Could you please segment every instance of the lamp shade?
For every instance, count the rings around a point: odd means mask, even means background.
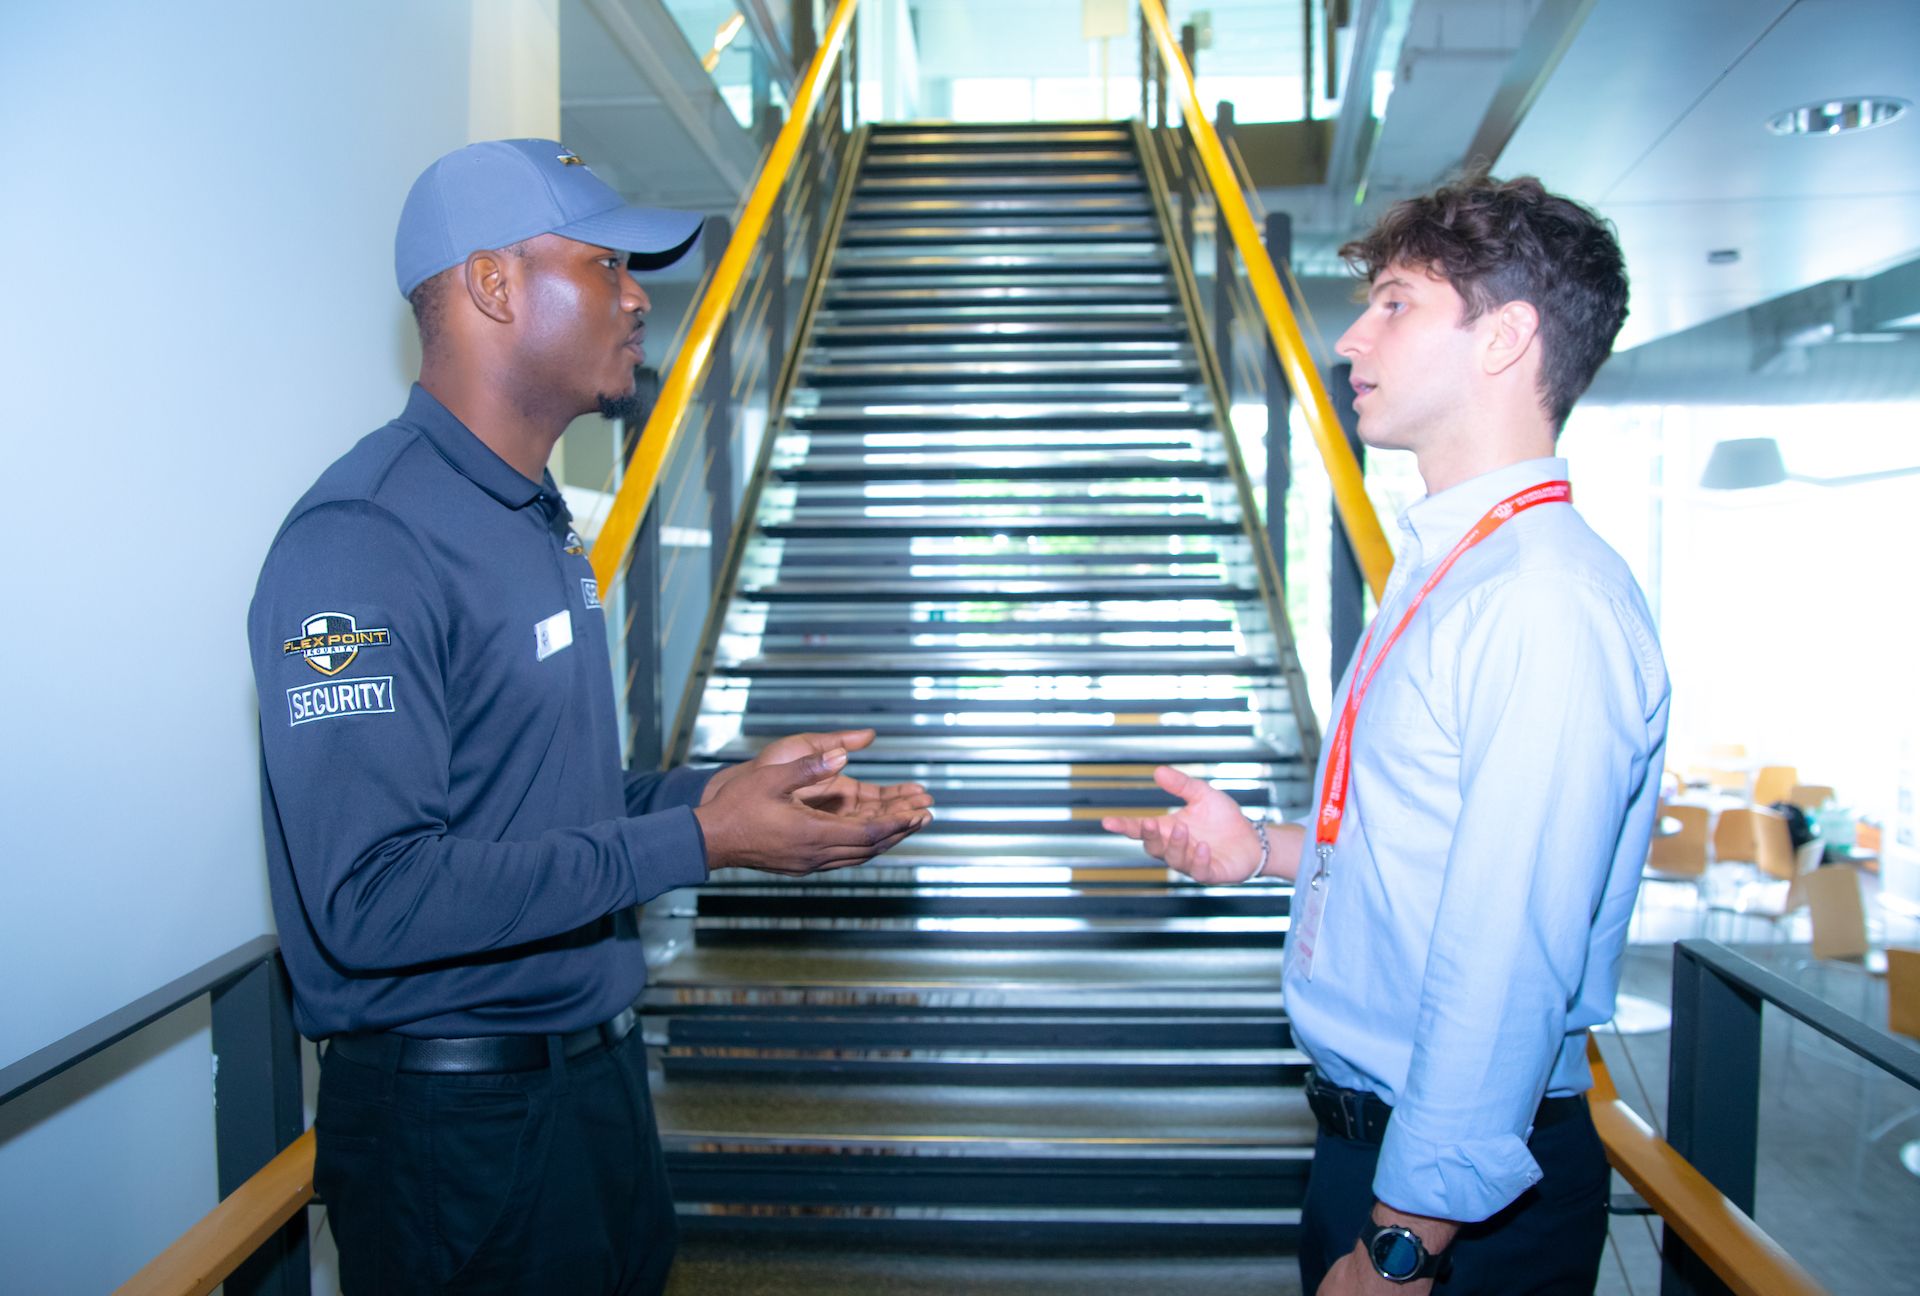
[[[1773,485],[1785,481],[1788,475],[1778,444],[1773,437],[1722,440],[1714,446],[1701,478],[1701,488],[1713,490],[1737,490]]]

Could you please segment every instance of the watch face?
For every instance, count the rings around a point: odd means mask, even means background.
[[[1381,1231],[1373,1239],[1369,1249],[1370,1256],[1377,1272],[1390,1280],[1406,1281],[1418,1272],[1423,1259],[1422,1248],[1413,1234],[1407,1230],[1397,1227]]]

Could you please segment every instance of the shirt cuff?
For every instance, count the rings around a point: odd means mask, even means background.
[[[663,809],[678,806],[694,807],[698,805],[708,784],[723,766],[714,766],[697,768],[682,765],[666,772],[661,784],[652,797],[653,804]]]
[[[1523,1138],[1507,1133],[1490,1138],[1438,1142],[1423,1137],[1396,1111],[1387,1128],[1373,1183],[1375,1198],[1399,1211],[1466,1223],[1481,1221],[1500,1211],[1543,1177]]]
[[[674,888],[702,884],[708,879],[704,838],[691,808],[680,806],[665,811],[619,820],[634,872],[636,903],[644,903]]]

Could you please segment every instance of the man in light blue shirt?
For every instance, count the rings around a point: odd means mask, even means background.
[[[1165,818],[1106,821],[1173,866],[1207,883],[1298,877],[1284,983],[1294,1035],[1315,1063],[1308,1095],[1321,1126],[1302,1224],[1301,1263],[1305,1292],[1591,1292],[1604,1246],[1608,1169],[1585,1106],[1585,1032],[1611,1016],[1629,919],[1655,813],[1667,723],[1668,683],[1650,614],[1627,568],[1567,504],[1567,465],[1552,452],[1569,410],[1608,353],[1626,313],[1627,286],[1619,247],[1602,220],[1530,179],[1501,182],[1478,176],[1402,204],[1342,253],[1370,282],[1366,310],[1335,348],[1352,362],[1360,436],[1372,448],[1412,450],[1430,493],[1401,516],[1398,556],[1375,619],[1336,696],[1310,825],[1250,824],[1227,796],[1171,768],[1156,775],[1186,806]]]

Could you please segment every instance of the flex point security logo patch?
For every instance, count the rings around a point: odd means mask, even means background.
[[[356,714],[391,713],[395,711],[393,677],[384,676],[297,686],[287,690],[290,726]]]
[[[351,663],[362,649],[389,646],[393,640],[389,628],[358,629],[354,616],[335,612],[321,612],[306,618],[301,627],[301,636],[284,642],[283,654],[300,656],[316,671],[327,676],[337,675]]]

